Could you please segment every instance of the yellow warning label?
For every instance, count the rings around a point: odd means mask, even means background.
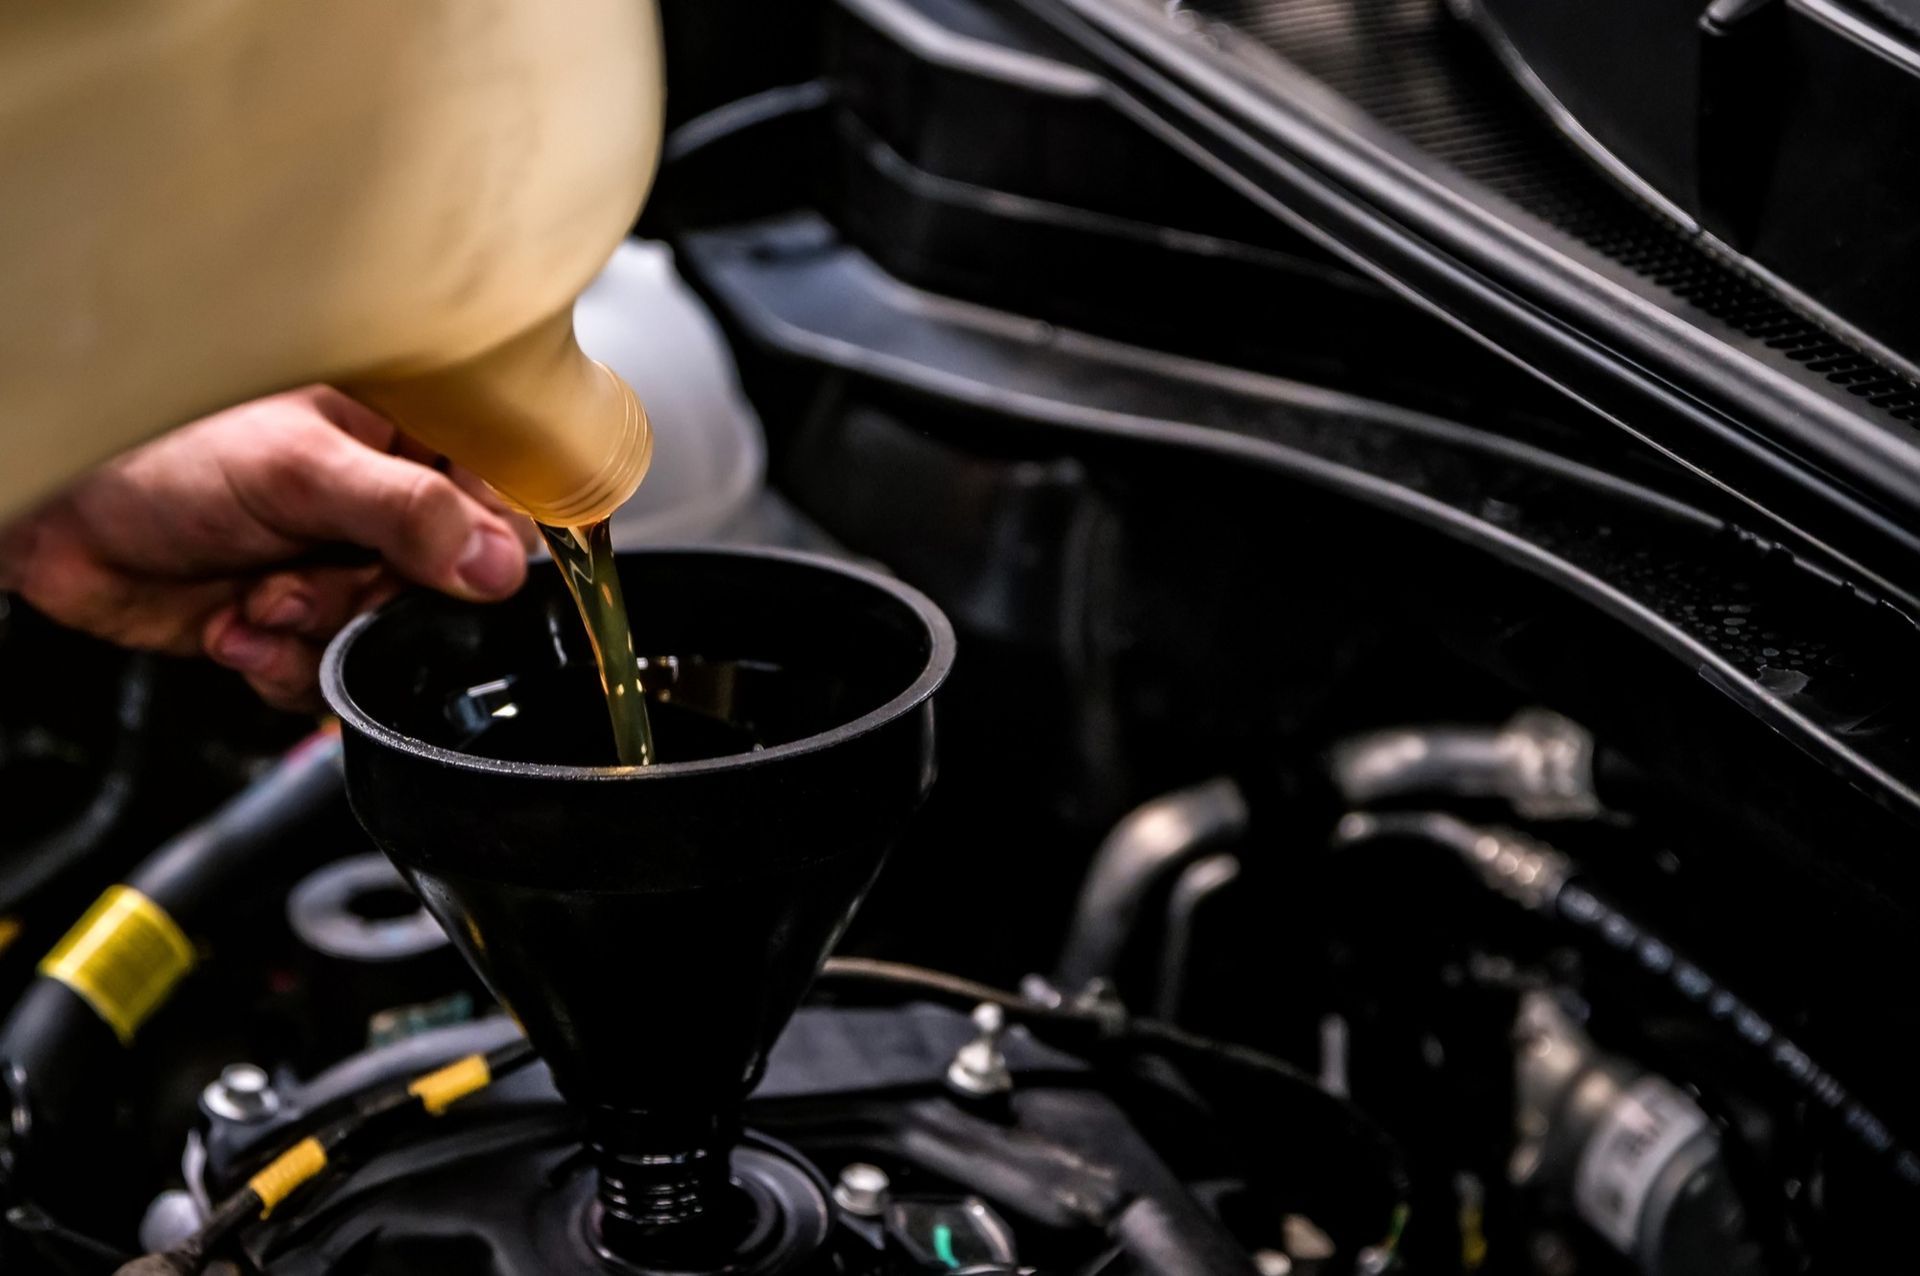
[[[39,973],[67,985],[93,1008],[125,1044],[130,1044],[137,1030],[193,965],[194,951],[186,936],[164,910],[134,888],[117,885],[110,887],[40,963]]]

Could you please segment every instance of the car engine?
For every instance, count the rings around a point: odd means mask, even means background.
[[[729,1050],[735,884],[701,881],[666,910],[607,921],[581,883],[525,954],[442,926],[432,859],[365,832],[346,798],[357,726],[273,714],[217,669],[108,648],[8,602],[0,613],[0,1066],[0,1270],[34,1272],[901,1274],[1737,1276],[1898,1271],[1920,1185],[1920,1121],[1898,1042],[1920,1024],[1898,978],[1920,967],[1920,628],[1920,331],[1868,281],[1876,235],[1891,273],[1912,249],[1911,141],[1920,63],[1910,6],[1819,3],[1568,5],[1467,0],[668,0],[669,135],[657,196],[575,319],[588,349],[646,390],[661,441],[655,475],[614,525],[620,546],[742,545],[913,587],[952,622],[954,660],[937,702],[937,777],[815,976],[797,957],[754,976],[805,999],[762,1057]],[[685,1158],[630,1152],[563,1094],[587,1068],[654,1078],[648,1130],[699,1124]],[[484,838],[495,795],[397,779],[423,841]],[[750,1202],[723,1246],[665,1244],[705,1173]],[[1785,191],[1787,158],[1877,182],[1832,223]],[[833,814],[852,842],[893,815],[877,773],[854,768]],[[1689,88],[1650,124],[1625,66],[1645,50]],[[572,927],[635,927],[633,963],[573,959]],[[673,669],[676,696],[752,696],[751,670]],[[542,1014],[577,1034],[582,1062],[536,1057],[520,1032]],[[809,932],[811,881],[767,888],[782,934]],[[774,819],[782,789],[717,797],[714,810]],[[790,602],[791,626],[843,632],[825,597]],[[703,1079],[745,1076],[745,1103],[706,1099]],[[686,930],[681,961],[641,937]],[[508,966],[538,970],[534,1006]]]

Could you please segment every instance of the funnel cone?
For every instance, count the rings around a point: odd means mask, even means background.
[[[739,1105],[759,1077],[768,1051],[933,781],[932,695],[951,665],[954,638],[943,616],[919,593],[879,575],[810,557],[765,551],[664,551],[623,555],[619,567],[647,677],[662,762],[645,769],[592,764],[612,755],[603,702],[558,573],[542,573],[510,603],[484,608],[425,593],[410,595],[347,628],[327,653],[322,685],[344,725],[349,792],[355,811],[540,1051],[602,1154],[602,1207],[623,1230],[616,1245],[626,1256],[717,1212]]]

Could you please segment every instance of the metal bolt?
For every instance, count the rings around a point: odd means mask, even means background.
[[[1331,1237],[1311,1220],[1302,1215],[1290,1214],[1282,1218],[1282,1236],[1285,1248],[1292,1259],[1303,1262],[1322,1262],[1334,1256],[1336,1247]]]
[[[161,1192],[149,1203],[138,1229],[138,1238],[142,1248],[151,1253],[163,1253],[184,1242],[193,1235],[205,1221],[205,1216],[198,1203],[189,1192],[181,1189],[169,1189]]]
[[[860,1217],[878,1217],[885,1209],[891,1181],[883,1170],[871,1164],[856,1162],[847,1165],[841,1170],[833,1192],[834,1199],[847,1213]]]
[[[204,1089],[201,1096],[204,1108],[214,1117],[232,1122],[251,1123],[267,1119],[279,1110],[280,1102],[267,1073],[256,1065],[236,1062],[225,1067],[218,1078]]]
[[[1012,1089],[1013,1080],[1000,1046],[1006,1027],[1004,1010],[998,1004],[982,1003],[972,1013],[972,1020],[980,1034],[958,1050],[947,1071],[946,1078],[949,1086],[963,1095],[979,1098],[1003,1094]]]
[[[1060,1007],[1065,999],[1062,993],[1045,977],[1036,973],[1028,973],[1022,977],[1019,987],[1022,996],[1031,1001],[1050,1007]]]

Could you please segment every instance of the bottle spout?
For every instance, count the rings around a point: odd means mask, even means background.
[[[431,372],[358,381],[342,388],[389,417],[403,432],[480,477],[515,507],[549,526],[579,527],[605,517],[631,496],[647,472],[653,451],[651,425],[632,387],[604,365],[589,358],[576,342],[570,309],[475,357]]]

